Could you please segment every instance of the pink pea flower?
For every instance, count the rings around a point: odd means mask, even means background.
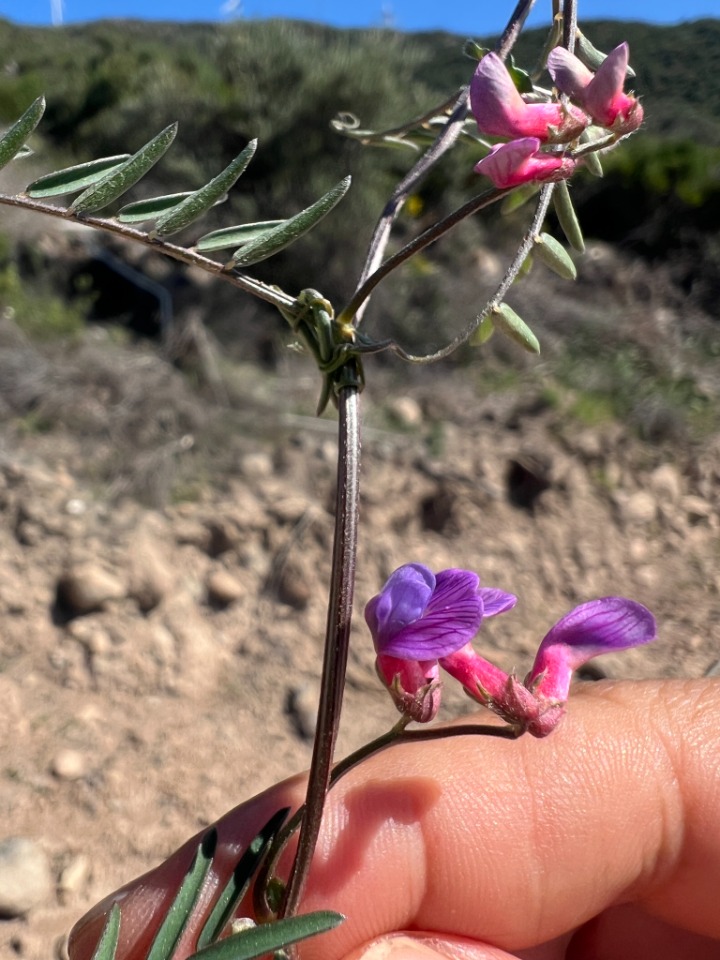
[[[532,669],[524,684],[480,656],[470,643],[484,618],[510,610],[517,598],[500,590],[480,587],[478,577],[469,571],[450,569],[435,575],[421,564],[407,564],[394,572],[378,595],[368,603],[365,614],[376,647],[378,672],[401,712],[422,723],[434,718],[440,705],[439,666],[461,683],[469,695],[521,730],[541,738],[551,733],[564,714],[573,671],[595,656],[650,642],[656,635],[655,620],[645,606],[624,598],[608,597],[582,604],[560,620],[548,633],[541,644]]]
[[[535,137],[525,137],[503,144],[494,145],[486,156],[475,165],[475,172],[490,178],[495,186],[500,189],[507,189],[531,182],[545,182],[561,180],[571,176],[577,164],[575,160],[559,154],[541,152],[541,141]]]
[[[526,103],[515,86],[502,60],[495,53],[489,53],[480,60],[470,85],[470,104],[480,131],[486,134],[514,139],[534,136],[543,142],[564,143],[576,138],[589,123],[588,117],[575,107],[568,108],[559,103]]]
[[[633,95],[624,93],[623,89],[626,77],[629,57],[628,43],[622,43],[609,54],[594,74],[575,56],[562,47],[553,48],[548,58],[548,69],[555,85],[584,109],[599,124],[620,135],[625,135],[637,129],[643,121],[643,107]]]

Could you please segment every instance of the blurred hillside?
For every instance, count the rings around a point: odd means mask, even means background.
[[[136,149],[172,120],[181,121],[176,144],[129,198],[191,189],[209,180],[254,136],[261,141],[255,159],[227,201],[204,218],[201,232],[234,223],[288,216],[315,200],[344,174],[353,174],[353,187],[340,209],[302,242],[250,272],[293,293],[314,285],[338,305],[351,294],[372,226],[390,191],[415,158],[409,151],[365,148],[336,134],[328,123],[339,111],[351,111],[370,129],[397,124],[439,103],[470,78],[473,63],[462,55],[462,39],[439,33],[406,35],[390,31],[341,31],[300,22],[235,22],[226,25],[108,22],[51,29],[23,28],[5,22],[0,33],[0,122],[11,122],[39,93],[46,92],[49,106],[35,139],[36,156],[12,165],[13,188],[61,165]],[[648,391],[691,411],[690,419],[707,425],[715,403],[714,373],[705,369],[719,352],[714,320],[720,287],[717,229],[720,217],[720,20],[706,20],[670,28],[600,22],[585,26],[591,41],[605,50],[628,38],[647,121],[641,133],[604,158],[605,176],[601,180],[582,172],[573,179],[573,194],[590,247],[576,285],[560,285],[539,265],[510,298],[543,342],[545,388],[552,375],[562,389],[588,390],[587,355],[600,345],[594,368],[609,367],[589,406],[625,418]],[[526,227],[526,208],[504,218],[498,211],[471,220],[395,274],[377,293],[367,317],[370,330],[395,337],[415,353],[435,349],[460,330],[492,290],[513,243]],[[21,316],[35,310],[42,320],[25,322],[35,336],[77,329],[88,316],[125,321],[141,297],[136,285],[103,292],[101,275],[134,255],[110,244],[91,263],[65,240],[48,243],[46,234],[59,227],[28,215],[6,219],[12,225],[3,243],[0,295]],[[227,357],[277,364],[287,333],[275,312],[221,283],[203,287],[184,270],[144,254],[133,267],[156,278],[180,314],[193,309],[222,344]],[[430,177],[398,223],[398,239],[407,239],[479,191],[472,148],[461,144]],[[520,38],[516,61],[531,66],[545,37],[536,30]],[[484,354],[486,362],[518,366],[514,351],[494,340]],[[452,361],[464,365],[473,351],[463,350]],[[190,230],[180,240],[190,244],[199,233]],[[68,307],[67,292],[82,295]]]

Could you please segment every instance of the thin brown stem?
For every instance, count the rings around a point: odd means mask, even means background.
[[[338,400],[339,414],[339,446],[337,479],[335,532],[333,549],[332,570],[318,718],[306,797],[306,811],[302,823],[297,850],[290,876],[281,913],[287,917],[296,913],[305,888],[320,828],[327,791],[329,787],[345,682],[353,601],[357,543],[360,462],[360,395],[357,387],[350,386],[341,388]]]
[[[291,310],[295,308],[296,300],[277,288],[271,287],[259,281],[236,272],[226,270],[224,265],[204,256],[193,250],[155,238],[140,230],[130,227],[115,220],[90,216],[73,215],[67,209],[22,195],[15,196],[0,194],[0,204],[17,207],[90,227],[135,241],[160,253],[191,266],[197,267],[238,287],[248,293],[271,304],[280,309]]]
[[[357,290],[350,302],[343,310],[337,319],[341,322],[347,322],[352,319],[380,281],[391,272],[415,254],[435,242],[462,220],[482,209],[503,198],[510,190],[491,189],[471,199],[451,214],[434,224],[378,267]]]

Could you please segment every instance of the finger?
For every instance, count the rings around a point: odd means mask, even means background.
[[[349,918],[338,930],[308,942],[302,955],[309,960],[335,960],[388,931],[422,929],[476,940],[509,951],[519,951],[570,932],[614,903],[633,902],[667,923],[720,939],[720,919],[715,902],[720,883],[720,832],[716,824],[720,801],[720,685],[717,681],[595,684],[574,697],[562,726],[547,740],[524,738],[516,742],[469,737],[400,746],[378,755],[342,780],[333,791],[302,911],[331,907]],[[128,949],[152,932],[158,905],[178,884],[192,854],[187,846],[158,871],[141,879],[123,898],[124,948]],[[221,847],[236,856],[262,821],[279,806],[298,796],[299,783],[285,784],[227,815],[218,825]],[[86,958],[99,926],[97,916],[77,925],[70,956]]]

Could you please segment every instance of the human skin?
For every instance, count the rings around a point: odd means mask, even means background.
[[[488,960],[577,960],[717,960],[720,953],[720,684],[718,680],[583,683],[573,691],[563,723],[543,741],[526,736],[516,741],[467,736],[389,748],[346,775],[332,791],[302,911],[332,908],[348,917],[340,927],[300,946],[301,960]],[[140,960],[195,850],[195,838],[154,871],[122,889],[122,932],[118,960]],[[304,779],[295,778],[234,809],[218,822],[219,846],[215,861],[220,883],[244,845],[276,808],[301,803]],[[109,904],[107,900],[79,922],[70,941],[71,960],[89,960]]]

